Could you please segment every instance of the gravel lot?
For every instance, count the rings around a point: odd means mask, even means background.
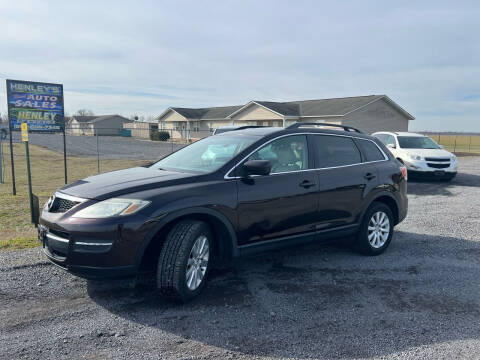
[[[155,160],[164,156],[184,146],[184,144],[180,144],[148,141],[125,137],[115,136],[99,136],[99,149],[100,157],[104,159],[112,158],[119,159]],[[67,135],[66,139],[67,155],[88,156],[97,156],[97,147],[96,138],[92,136],[79,136]],[[29,135],[29,140],[31,144],[42,146],[63,154],[63,134],[37,134],[33,133]],[[20,142],[20,134],[17,132],[13,132],[15,142]]]
[[[186,305],[173,305],[157,297],[147,281],[137,285],[127,281],[87,281],[70,275],[46,262],[38,249],[0,253],[0,359],[25,358],[45,359],[54,358],[113,358],[227,359],[232,358],[384,358],[392,359],[419,358],[449,359],[456,358],[480,358],[480,216],[480,158],[461,159],[461,172],[452,183],[409,182],[410,209],[407,219],[399,226],[389,250],[380,257],[363,257],[341,247],[313,245],[241,260],[232,268],[214,272],[204,293],[198,300]]]

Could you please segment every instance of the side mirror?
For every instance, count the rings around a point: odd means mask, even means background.
[[[387,148],[394,149],[396,149],[396,145],[394,144],[387,144]]]
[[[243,168],[246,174],[249,175],[269,175],[271,170],[271,165],[270,161],[266,160],[249,160],[243,164]]]
[[[444,149],[446,148],[442,145],[440,145],[438,146],[442,149]]]

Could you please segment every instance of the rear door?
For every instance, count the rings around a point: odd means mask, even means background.
[[[276,238],[314,233],[318,202],[318,181],[315,172],[311,170],[313,163],[308,150],[306,135],[288,135],[269,142],[250,156],[244,161],[253,160],[269,160],[272,164],[272,170],[270,175],[244,177],[237,180],[238,188],[238,210],[239,244],[243,245]]]
[[[359,216],[362,210],[363,200],[367,191],[371,188],[376,186],[377,176],[375,167],[366,166],[362,162],[362,155],[353,138],[348,136],[317,134],[311,135],[314,151],[316,172],[319,182],[319,223],[316,229],[323,230],[353,224],[359,221]]]

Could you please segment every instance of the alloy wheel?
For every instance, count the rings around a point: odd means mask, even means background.
[[[390,222],[387,214],[382,211],[376,211],[372,216],[369,222],[368,227],[368,240],[371,246],[376,249],[381,248],[385,244],[388,239],[390,232]]]
[[[206,272],[208,264],[209,256],[209,245],[208,238],[204,235],[200,235],[195,241],[190,253],[189,257],[187,261],[186,276],[186,283],[188,288],[193,291],[197,289],[202,282]]]

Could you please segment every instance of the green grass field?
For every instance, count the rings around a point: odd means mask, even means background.
[[[0,184],[0,249],[17,249],[37,246],[36,230],[30,219],[25,150],[24,144],[14,144],[14,156],[17,191],[17,196],[12,196],[12,188],[9,145],[3,142],[5,173],[4,177],[5,183]],[[63,155],[34,145],[30,145],[32,183],[34,192],[39,198],[40,208],[48,198],[55,190],[64,185]],[[68,181],[71,182],[97,173],[97,163],[96,158],[78,157],[68,157]],[[146,161],[126,160],[110,160],[101,162],[101,171],[105,172],[144,164]]]

